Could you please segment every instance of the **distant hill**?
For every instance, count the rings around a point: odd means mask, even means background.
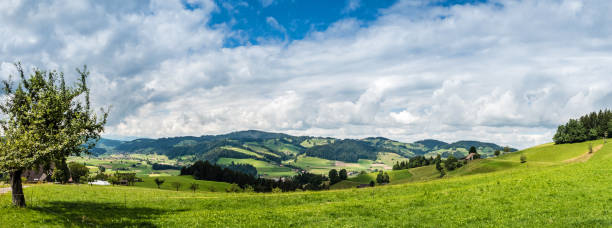
[[[448,143],[442,141],[431,139],[425,139],[427,140],[416,141],[415,143],[424,145],[425,146],[429,148],[439,148],[448,145]]]
[[[311,157],[329,160],[355,163],[360,160],[379,161],[382,154],[391,159],[386,161],[386,163],[397,161],[396,159],[407,159],[418,155],[425,156],[435,156],[439,154],[445,157],[452,155],[459,157],[467,155],[468,147],[475,146],[484,157],[492,156],[494,150],[503,150],[501,146],[495,144],[475,141],[461,141],[450,144],[442,141],[430,139],[409,143],[400,142],[382,137],[373,137],[361,139],[339,139],[327,137],[299,136],[294,136],[286,134],[249,130],[219,135],[189,136],[152,139],[139,139],[128,141],[101,139],[96,148],[91,152],[95,155],[108,154],[153,154],[166,155],[168,158],[187,163],[197,160],[221,161],[226,163],[232,160],[239,162],[248,162],[254,164],[266,164],[266,169],[291,166],[290,161],[304,157]],[[296,169],[307,167],[292,167]]]

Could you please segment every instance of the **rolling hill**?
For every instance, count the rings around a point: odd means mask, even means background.
[[[430,166],[394,172],[390,185],[380,187],[359,189],[355,188],[315,192],[269,193],[241,193],[176,191],[153,188],[47,184],[35,185],[25,189],[30,207],[17,210],[10,206],[10,194],[0,194],[0,218],[7,227],[26,227],[44,224],[51,227],[84,226],[114,227],[119,226],[146,226],[153,227],[202,226],[211,227],[228,225],[246,227],[258,226],[275,227],[297,226],[308,227],[326,225],[335,226],[386,227],[408,226],[428,227],[610,227],[612,223],[611,211],[612,179],[609,168],[612,157],[612,147],[608,144],[602,146],[599,140],[585,143],[557,145],[547,144],[493,158],[478,160],[449,173],[443,178],[431,177]],[[587,153],[589,143],[600,149],[591,154]],[[527,162],[522,164],[519,160],[520,155],[527,155]]]
[[[381,137],[374,137],[362,139],[338,139],[326,137],[294,136],[278,133],[249,130],[220,135],[190,136],[153,139],[138,139],[124,142],[113,140],[102,139],[91,153],[95,155],[126,154],[153,154],[164,155],[180,164],[188,164],[197,160],[207,160],[217,163],[244,162],[256,165],[260,174],[267,175],[272,177],[283,176],[289,176],[299,170],[315,170],[321,173],[325,173],[332,168],[345,168],[352,171],[383,169],[391,167],[395,162],[419,155],[432,156],[440,154],[444,157],[451,155],[462,157],[466,155],[469,147],[475,146],[484,157],[491,156],[495,150],[504,149],[496,144],[473,141],[461,141],[453,143],[447,143],[435,140],[425,140],[412,143],[404,143]],[[324,165],[314,167],[301,165],[297,160],[315,158],[326,160]]]

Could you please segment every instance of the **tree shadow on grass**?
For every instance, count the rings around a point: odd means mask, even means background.
[[[109,227],[156,227],[156,225],[148,221],[167,213],[172,212],[180,212],[186,210],[169,210],[157,208],[141,207],[126,207],[122,204],[112,203],[86,202],[75,202],[53,201],[41,206],[30,207],[30,209],[51,215],[57,219],[41,221],[42,225],[60,225],[65,227],[78,226]]]

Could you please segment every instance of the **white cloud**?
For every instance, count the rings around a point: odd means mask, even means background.
[[[361,1],[359,0],[348,0],[346,5],[344,9],[341,11],[344,13],[348,13],[353,11],[359,8],[361,4]]]
[[[75,1],[17,1],[0,3],[0,41],[0,72],[3,78],[12,71],[10,63],[20,60],[28,67],[59,69],[72,76],[74,67],[87,63],[91,71],[92,98],[98,106],[113,105],[107,135],[159,137],[224,133],[235,130],[258,129],[304,135],[308,134],[341,137],[383,136],[404,141],[434,138],[450,141],[465,139],[491,141],[518,147],[525,147],[549,141],[558,124],[587,112],[612,106],[609,74],[612,70],[612,26],[611,3],[607,1],[542,0],[538,1],[498,1],[488,4],[430,8],[420,1],[401,1],[381,13],[381,17],[365,26],[355,19],[340,20],[326,30],[312,33],[303,40],[228,48],[222,46],[224,39],[236,35],[222,26],[211,28],[206,26],[211,12],[217,9],[213,1],[201,1],[196,10],[187,10],[177,1],[132,2],[131,3]],[[284,28],[272,17],[266,22],[280,31]]]

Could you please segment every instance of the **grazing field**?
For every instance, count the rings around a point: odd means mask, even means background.
[[[250,164],[254,166],[257,170],[259,175],[273,177],[292,176],[296,174],[291,168],[278,166],[279,165],[274,165],[267,162],[253,159],[246,159],[224,158],[220,158],[217,162],[217,164],[224,165],[228,165],[232,162],[242,164]]]
[[[103,227],[126,226],[202,227],[231,226],[265,227],[308,226],[357,226],[362,227],[383,226],[456,227],[460,226],[481,227],[498,227],[502,226],[523,227],[612,227],[612,176],[609,171],[612,160],[612,146],[606,145],[585,162],[552,162],[546,165],[515,162],[508,158],[514,164],[489,172],[471,172],[453,171],[445,178],[371,188],[322,191],[267,194],[247,193],[216,193],[161,190],[138,187],[123,187],[75,185],[37,185],[24,190],[30,206],[24,209],[10,207],[10,194],[0,195],[0,219],[7,227],[38,226],[99,226]],[[410,170],[404,179],[416,178],[415,172],[424,178],[431,174],[428,166]],[[573,146],[557,146],[559,153],[574,153]],[[532,157],[537,157],[538,149],[533,148],[528,151]],[[475,166],[483,166],[487,162],[471,163]],[[546,145],[539,150],[547,151]],[[561,157],[553,160],[566,160]],[[504,158],[492,160],[498,162]]]
[[[191,176],[164,176],[162,177],[157,177],[166,181],[159,187],[162,189],[176,191],[176,187],[173,183],[180,183],[179,191],[186,191],[190,192],[194,191],[190,189],[191,184],[194,183],[198,184],[198,188],[195,192],[222,192],[227,190],[231,188],[231,184],[223,182],[206,181],[202,180],[196,180]],[[142,177],[143,182],[135,182],[133,187],[139,187],[157,189],[158,187],[154,181],[155,177]]]

